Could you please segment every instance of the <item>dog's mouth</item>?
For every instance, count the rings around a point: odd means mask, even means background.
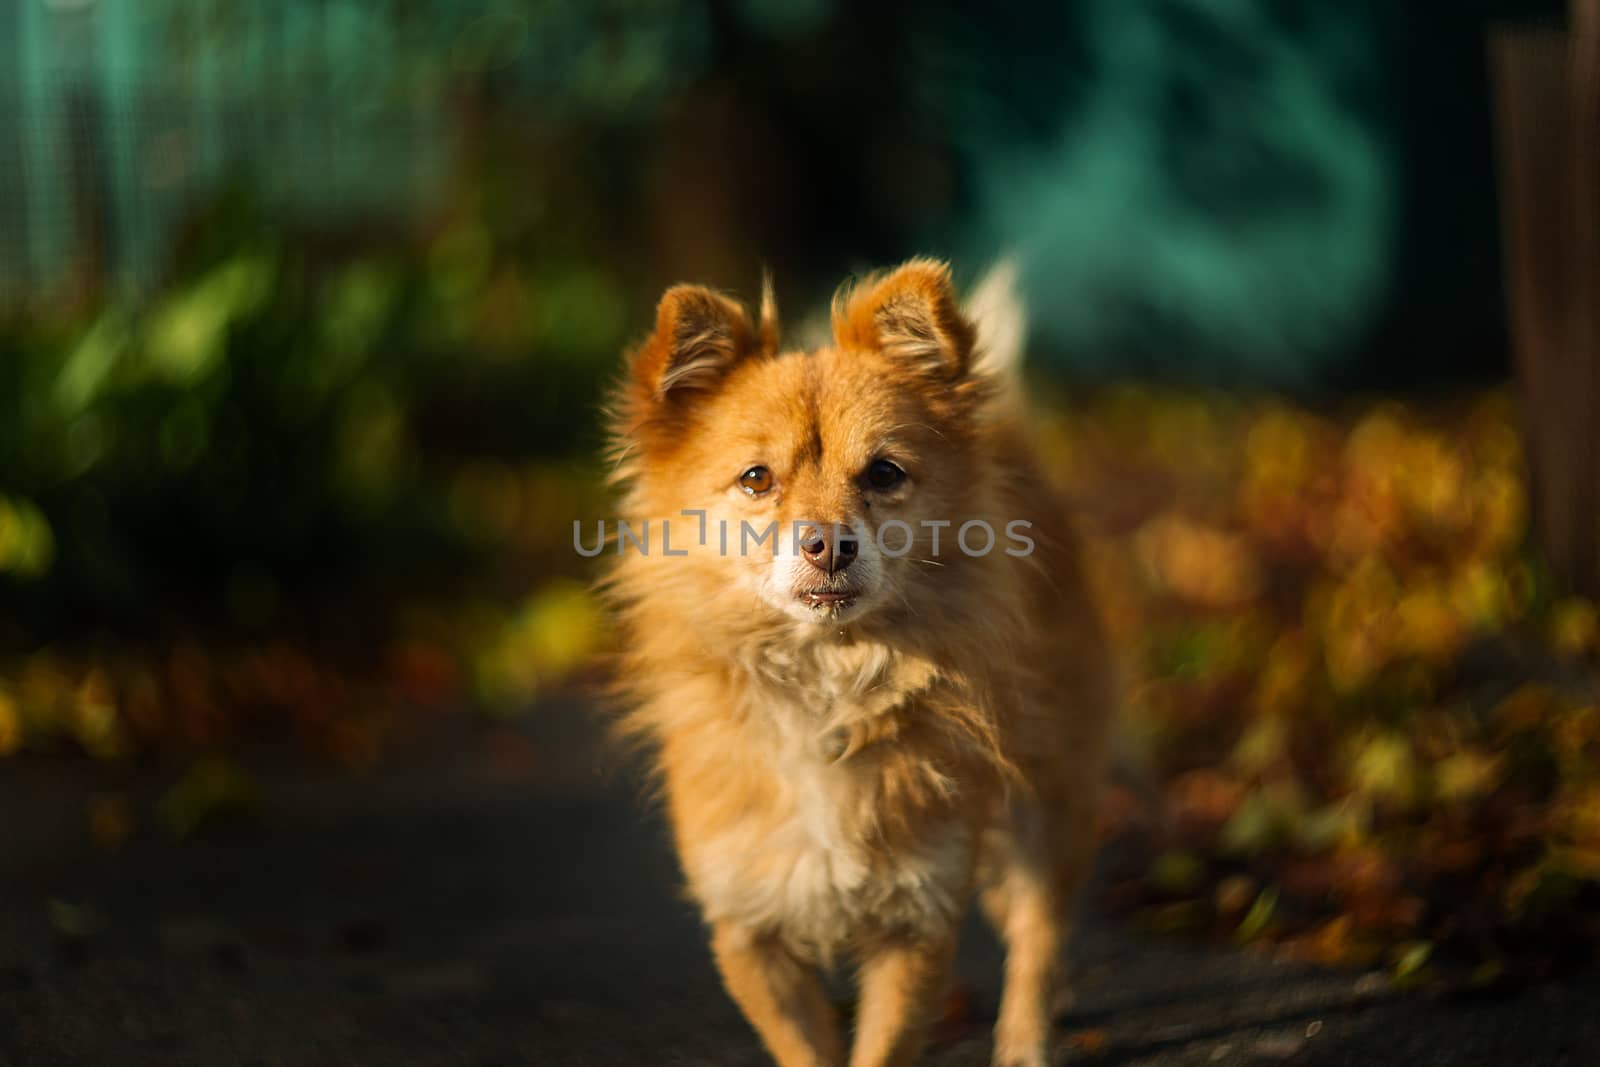
[[[852,591],[814,590],[801,593],[801,599],[812,606],[848,604],[856,598],[857,594]]]
[[[796,597],[800,602],[823,613],[838,613],[852,605],[861,594],[861,590],[847,583],[829,583],[796,592]]]

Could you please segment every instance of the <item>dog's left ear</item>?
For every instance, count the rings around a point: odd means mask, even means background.
[[[714,388],[726,372],[740,360],[767,348],[767,331],[756,332],[743,305],[710,289],[699,286],[679,285],[668,290],[659,302],[654,332],[634,356],[632,372],[636,382],[655,400],[678,399]]]
[[[914,366],[942,380],[954,380],[965,375],[970,366],[975,340],[975,328],[962,314],[952,289],[948,264],[929,259],[913,259],[883,277],[870,280],[852,290],[843,290],[835,297],[832,315],[834,339],[841,346],[876,350]]]

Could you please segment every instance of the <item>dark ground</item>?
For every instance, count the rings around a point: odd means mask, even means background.
[[[0,762],[0,1064],[259,1065],[763,1064],[761,1050],[717,984],[694,914],[675,893],[676,869],[660,824],[642,806],[626,775],[601,770],[580,708],[553,708],[517,732],[452,729],[422,752],[367,775],[305,769],[302,760],[265,754],[249,762],[261,795],[254,819],[180,842],[147,825],[114,854],[88,838],[86,797],[107,788],[106,772],[73,760]],[[1285,965],[1242,953],[1142,938],[1091,916],[1078,938],[1078,1008],[1062,1022],[1068,1060],[1086,1064],[1556,1064],[1600,1064],[1600,979],[1571,979],[1496,999],[1438,1000],[1389,992],[1381,977]],[[993,941],[975,924],[965,940],[959,980],[971,993],[970,1021],[946,1024],[926,1060],[934,1065],[985,1064],[1000,963]],[[120,782],[145,812],[163,784],[155,777]]]

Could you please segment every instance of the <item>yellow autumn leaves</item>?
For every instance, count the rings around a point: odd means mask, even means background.
[[[1413,406],[1387,400],[1322,411],[1277,400],[1121,388],[1056,411],[1042,439],[1085,518],[1111,621],[1132,661],[1130,729],[1167,785],[1171,833],[1152,842],[1150,867],[1129,873],[1112,895],[1157,928],[1208,928],[1326,962],[1386,962],[1407,981],[1463,961],[1495,975],[1516,964],[1513,932],[1534,920],[1559,925],[1600,877],[1600,744],[1592,695],[1600,616],[1587,600],[1559,596],[1525,549],[1528,503],[1514,412],[1501,393]]]
[[[55,555],[55,538],[51,525],[37,505],[25,497],[0,494],[0,577],[9,576],[25,580],[42,578],[50,571]]]
[[[1525,547],[1529,509],[1514,411],[1501,393],[1422,404],[1381,401],[1325,410],[1274,399],[1125,387],[1049,406],[1040,437],[1049,463],[1078,506],[1109,622],[1132,667],[1128,732],[1161,781],[1169,830],[1146,841],[1148,862],[1113,879],[1108,899],[1156,928],[1204,930],[1321,962],[1384,964],[1403,982],[1460,968],[1475,976],[1499,976],[1550,950],[1551,932],[1589,929],[1575,918],[1600,890],[1600,710],[1593,699],[1600,626],[1595,604],[1558,592]],[[304,745],[357,765],[378,758],[391,725],[426,708],[477,707],[513,714],[592,674],[591,665],[612,639],[590,587],[593,565],[571,552],[571,521],[606,514],[602,473],[583,465],[475,459],[442,473],[446,519],[484,558],[472,581],[423,593],[397,575],[389,627],[358,662],[335,662],[314,646],[280,637],[232,646],[189,635],[152,648],[51,649],[0,666],[0,755],[63,742],[108,759],[171,739],[203,752],[252,715],[280,716]],[[32,503],[0,498],[0,573],[49,560],[49,532]],[[229,792],[197,777],[193,804],[167,813],[179,822]],[[1113,831],[1140,825],[1113,810]],[[118,813],[96,815],[114,838]]]

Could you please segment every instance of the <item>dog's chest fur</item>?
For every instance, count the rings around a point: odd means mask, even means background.
[[[894,737],[880,737],[935,679],[928,665],[900,658],[882,645],[822,646],[773,653],[751,673],[745,745],[727,758],[751,760],[771,784],[761,803],[729,817],[703,840],[686,842],[686,859],[692,887],[711,920],[734,919],[749,928],[780,935],[801,953],[826,958],[856,938],[900,931],[936,934],[956,918],[972,864],[972,831],[962,818],[951,817],[920,826],[916,836],[886,834],[883,826],[890,759],[907,759]]]

